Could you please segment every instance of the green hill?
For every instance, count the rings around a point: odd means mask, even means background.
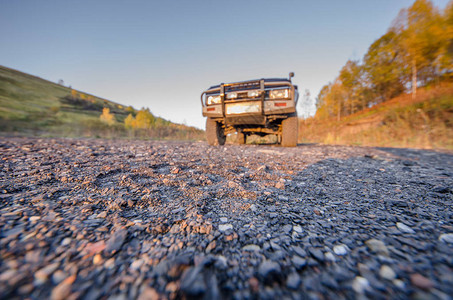
[[[147,111],[147,116],[152,119],[147,125],[140,128],[126,128],[124,121],[128,116],[135,117],[138,111],[131,107],[125,107],[117,103],[66,87],[25,73],[2,66],[0,66],[0,134],[55,136],[84,137],[131,137],[169,139],[198,139],[203,138],[203,131],[187,126],[172,123],[161,118],[155,117]],[[108,122],[100,117],[106,107],[111,118]]]
[[[425,87],[418,90],[416,99],[412,99],[411,94],[405,94],[351,115],[342,118],[338,121],[335,117],[324,119],[312,118],[300,121],[299,142],[372,146],[421,148],[430,149],[444,149],[453,150],[453,83],[445,82],[439,85]]]

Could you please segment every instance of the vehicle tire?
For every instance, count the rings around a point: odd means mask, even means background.
[[[226,137],[224,133],[224,130],[220,123],[215,121],[211,118],[207,118],[206,123],[206,134],[207,140],[210,145],[224,145],[226,140]]]
[[[293,114],[288,117],[288,118],[283,120],[282,123],[282,129],[281,146],[286,147],[293,147],[297,146],[298,132],[298,119],[297,114]]]
[[[237,143],[240,144],[246,144],[246,135],[240,130],[238,130],[237,133]]]

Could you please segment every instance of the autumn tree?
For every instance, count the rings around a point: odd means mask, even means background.
[[[113,125],[115,122],[115,117],[113,113],[110,113],[110,109],[106,107],[102,109],[104,110],[103,111],[100,117],[100,120],[105,123],[109,125]]]
[[[154,117],[154,115],[150,112],[149,108],[142,108],[136,115],[135,119],[131,112],[124,122],[126,128],[131,129],[147,129],[154,128],[156,125],[156,121],[160,120],[159,119]]]
[[[155,118],[147,107],[145,110],[143,107],[137,114],[135,120],[136,118],[136,126],[137,128],[146,129],[150,128],[154,125],[155,121]]]
[[[333,83],[330,83],[322,88],[317,98],[317,102],[316,104],[317,108],[316,117],[323,118],[329,117],[336,116],[338,121],[339,119],[346,114],[345,107],[346,109],[346,103],[347,95],[343,86],[340,80],[336,79]]]
[[[316,110],[315,117],[319,119],[324,119],[328,117],[332,116],[332,114],[330,108],[330,103],[328,103],[328,96],[332,84],[330,83],[328,84],[323,86],[320,91],[316,99]]]
[[[402,54],[398,46],[398,34],[394,31],[390,30],[371,45],[365,55],[363,68],[364,74],[368,82],[370,90],[371,88],[373,100],[369,99],[365,102],[382,102],[398,95],[404,91],[404,65],[402,61]]]
[[[129,114],[125,119],[124,121],[126,129],[132,129],[136,127],[136,123],[135,118],[131,115],[133,114]]]
[[[435,66],[441,50],[442,42],[442,37],[445,33],[442,29],[442,18],[438,11],[429,0],[416,0],[412,6],[406,10],[401,11],[399,18],[403,20],[397,21],[398,25],[397,29],[400,36],[400,47],[404,52],[404,58],[407,66],[410,66],[411,72],[411,84],[413,97],[416,97],[416,90],[420,79],[425,83],[430,79],[438,75]]]
[[[440,53],[438,60],[439,67],[441,76],[447,75],[452,76],[453,74],[453,1],[450,1],[442,15],[442,27],[444,31],[443,38],[441,42]]]
[[[348,60],[345,66],[341,70],[339,75],[339,79],[347,97],[345,104],[349,110],[349,114],[353,113],[359,109],[365,107],[363,93],[364,88],[363,84],[363,68],[358,61]]]
[[[346,104],[347,94],[345,89],[340,80],[336,79],[331,87],[329,95],[328,93],[329,102],[332,103],[333,108],[336,113],[338,122],[340,120],[342,115],[346,115]]]
[[[347,61],[334,81],[323,87],[316,100],[316,118],[332,117],[336,115],[337,119],[380,102],[386,101],[403,93],[411,86],[412,96],[415,97],[418,84],[427,84],[442,77],[449,77],[453,75],[453,1],[450,2],[442,13],[428,0],[416,0],[410,8],[401,10],[390,29],[370,46],[362,61]]]

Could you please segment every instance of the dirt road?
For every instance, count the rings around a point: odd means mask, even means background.
[[[204,298],[257,298],[332,299],[369,297],[374,298],[448,298],[453,292],[453,155],[426,151],[314,145],[301,145],[295,149],[269,146],[234,146],[210,147],[206,143],[54,139],[1,138],[0,147],[0,298],[96,299],[109,297],[113,299]]]

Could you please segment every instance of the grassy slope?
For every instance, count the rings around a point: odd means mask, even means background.
[[[453,83],[444,83],[438,86],[419,89],[416,99],[412,99],[411,95],[403,95],[365,110],[343,118],[339,122],[335,119],[317,120],[313,118],[300,122],[299,141],[332,144],[339,144],[373,146],[407,147],[431,149],[453,149]]]
[[[71,95],[71,89],[43,79],[5,67],[0,66],[0,131],[7,134],[67,136],[103,136],[107,134],[111,136],[128,135],[121,125],[129,113],[122,105],[91,95],[81,92],[90,99],[86,100],[80,99],[76,101],[72,101],[67,97]],[[165,122],[171,130],[158,129],[163,133],[176,134],[178,139],[185,137],[189,131],[192,135],[200,135],[199,130],[186,126]],[[101,123],[99,117],[104,107],[108,107],[115,116],[116,122],[115,126],[108,127]]]
[[[119,122],[122,122],[127,115],[126,111],[121,105],[91,95],[90,110],[86,110],[84,106],[79,103],[69,103],[62,98],[71,94],[71,89],[37,77],[20,72],[15,70],[0,66],[0,123],[2,126],[2,131],[25,133],[62,133],[77,134],[77,127],[83,127],[88,122],[98,120],[103,107],[109,107]]]

